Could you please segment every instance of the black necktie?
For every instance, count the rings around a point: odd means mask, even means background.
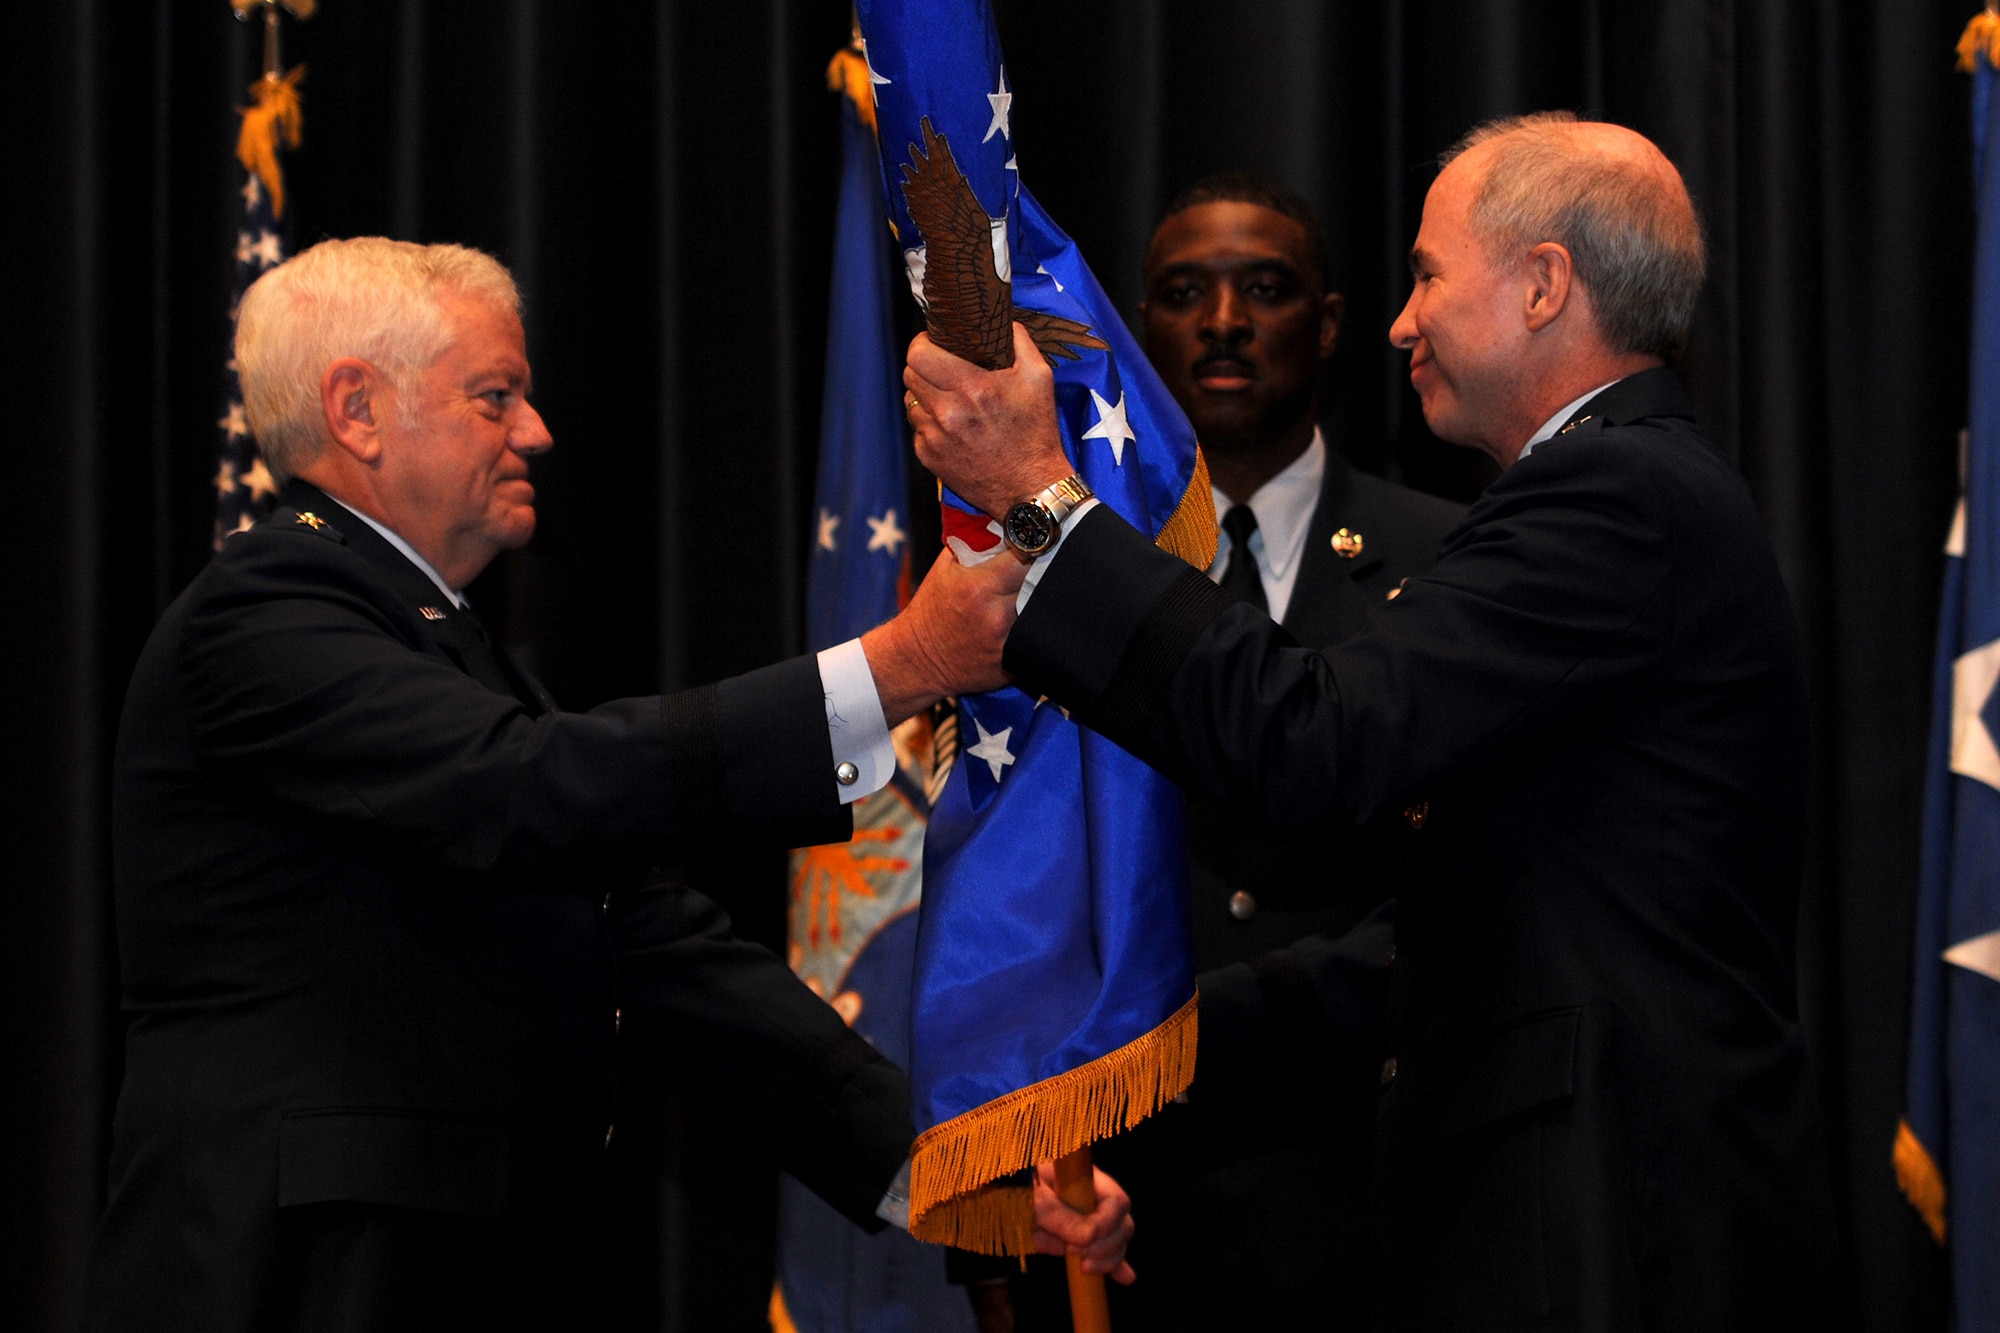
[[[1248,545],[1258,526],[1254,511],[1246,504],[1236,504],[1223,516],[1222,527],[1231,539],[1231,553],[1220,586],[1234,598],[1268,612],[1268,602],[1256,561]]]

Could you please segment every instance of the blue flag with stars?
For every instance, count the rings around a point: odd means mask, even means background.
[[[927,844],[913,1005],[911,1067],[918,1137],[912,1158],[911,1223],[918,1237],[991,1253],[1024,1253],[1031,1247],[1031,1194],[1024,1172],[1132,1125],[1184,1090],[1193,1075],[1196,1023],[1180,793],[1162,776],[1051,705],[1012,688],[959,701],[962,750],[933,812]],[[983,0],[861,0],[859,16],[876,97],[885,199],[908,277],[938,344],[988,366],[1011,348],[1011,322],[1023,323],[1054,370],[1058,414],[1071,460],[1099,498],[1164,547],[1205,569],[1216,547],[1212,496],[1192,431],[1070,240],[1022,186],[1011,122],[1013,100],[991,16]],[[967,563],[1001,554],[997,526],[947,493],[943,515],[946,543]]]
[[[843,162],[836,217],[814,530],[807,609],[811,646],[819,650],[855,637],[896,613],[908,583],[911,553],[903,528],[907,445],[901,409],[901,363],[893,307],[902,283],[885,225],[875,163],[874,106],[865,62],[853,51],[842,51],[828,68],[829,83],[841,92]],[[802,979],[886,1057],[905,1068],[909,1064],[911,975],[914,965],[932,746],[927,716],[896,729],[897,765],[888,786],[855,803],[855,832],[848,843],[799,849],[792,855],[788,960]],[[798,1182],[786,1176],[780,1184],[777,1298],[792,1328],[810,1333],[974,1333],[972,1312],[963,1290],[947,1284],[941,1252],[893,1229],[868,1236]]]
[[[1900,1185],[1949,1256],[1952,1328],[1968,1333],[2000,1331],[2000,1127],[2000,746],[2000,471],[2000,72],[2000,18],[1984,14],[1968,31],[1960,52],[1973,77],[1974,175],[1977,207],[1969,413],[1963,448],[1963,496],[1950,535],[1934,677],[1934,697],[1923,827],[1906,1109],[1892,1154]]]

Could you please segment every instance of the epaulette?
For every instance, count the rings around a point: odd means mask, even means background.
[[[331,521],[310,510],[281,509],[272,515],[269,524],[274,530],[300,530],[307,531],[337,544],[346,545],[346,537]]]

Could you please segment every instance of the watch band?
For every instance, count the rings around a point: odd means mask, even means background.
[[[1045,488],[1035,496],[1034,500],[1048,509],[1058,524],[1064,521],[1085,501],[1093,497],[1094,492],[1079,474],[1073,474]]]
[[[1004,539],[1017,554],[1030,559],[1037,558],[1052,548],[1060,537],[1063,522],[1095,493],[1079,475],[1073,474],[1043,489],[1034,496],[1017,502],[1008,509],[1001,524]]]

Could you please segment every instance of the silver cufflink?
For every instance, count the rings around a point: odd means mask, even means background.
[[[843,786],[852,786],[859,780],[859,770],[856,764],[850,761],[843,761],[837,765],[835,773],[837,782]]]

